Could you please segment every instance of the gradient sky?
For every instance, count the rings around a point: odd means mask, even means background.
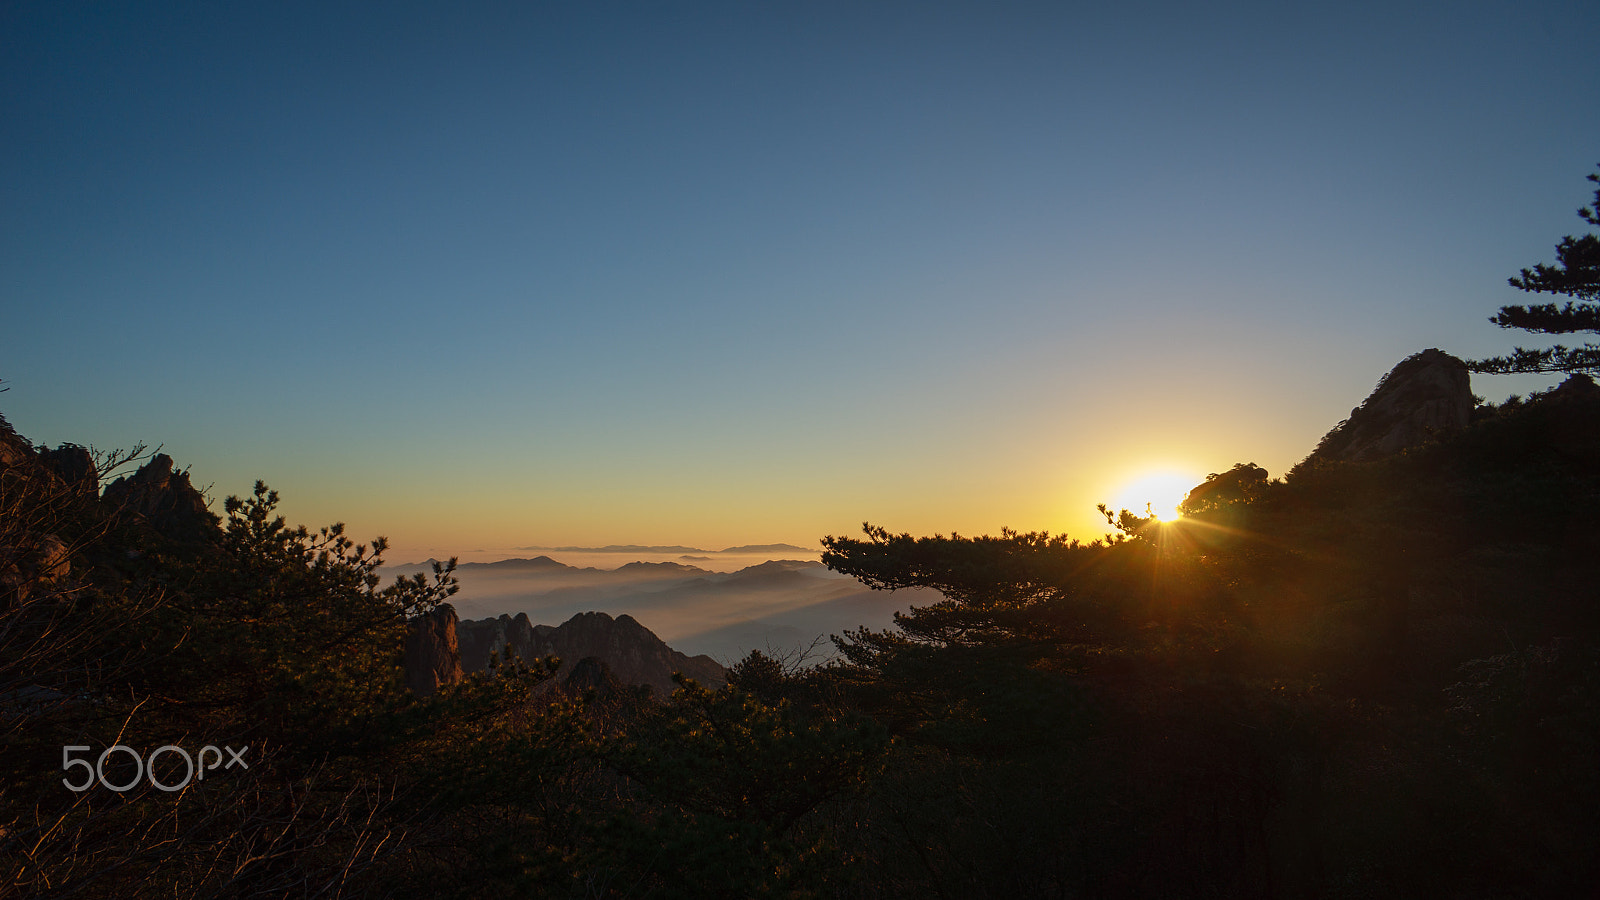
[[[390,535],[397,558],[534,545],[804,543],[871,522],[915,533],[1048,529],[1091,538],[1105,530],[1093,507],[1160,467],[1203,475],[1251,460],[1280,476],[1407,354],[1434,346],[1471,358],[1540,340],[1486,323],[1500,305],[1525,301],[1505,280],[1575,232],[1600,152],[1600,5],[1593,2],[1400,3],[570,3],[12,3],[0,8],[0,348],[0,411],[29,439],[113,448],[158,443],[219,499],[261,478],[282,492],[290,519]],[[1474,390],[1495,400],[1555,381],[1477,377]]]

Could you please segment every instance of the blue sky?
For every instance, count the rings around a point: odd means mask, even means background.
[[[1143,4],[10,4],[0,11],[0,361],[0,412],[34,441],[161,445],[219,497],[267,479],[296,520],[388,534],[402,551],[444,553],[539,544],[811,542],[870,520],[895,530],[982,532],[1005,526],[1098,534],[1093,506],[1152,468],[1207,474],[1250,459],[1281,475],[1404,355],[1433,345],[1464,356],[1497,354],[1522,338],[1485,322],[1498,306],[1523,300],[1504,280],[1576,231],[1600,152],[1600,9],[1591,3]],[[1494,399],[1551,382],[1478,377],[1474,389]]]

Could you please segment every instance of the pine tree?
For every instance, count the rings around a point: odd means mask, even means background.
[[[1537,264],[1533,269],[1522,268],[1519,277],[1509,278],[1510,285],[1526,292],[1564,295],[1573,299],[1560,306],[1552,303],[1529,306],[1516,305],[1503,307],[1490,321],[1503,328],[1515,328],[1542,334],[1600,333],[1600,255],[1600,237],[1589,233],[1580,237],[1565,236],[1556,248],[1558,265]],[[1582,347],[1570,348],[1560,345],[1541,350],[1515,348],[1512,355],[1473,361],[1468,366],[1475,372],[1495,374],[1561,372],[1600,372],[1600,346],[1586,342]],[[1577,214],[1591,225],[1600,226],[1600,189],[1596,189],[1594,207],[1582,207]],[[1600,174],[1589,174],[1587,179],[1600,185]]]

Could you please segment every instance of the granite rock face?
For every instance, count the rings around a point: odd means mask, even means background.
[[[554,655],[563,660],[554,680],[564,683],[576,674],[580,663],[592,659],[604,665],[616,680],[627,685],[648,685],[658,697],[670,697],[676,686],[671,676],[678,671],[710,688],[726,683],[725,669],[707,655],[689,657],[673,649],[628,614],[614,618],[598,611],[577,614],[561,626],[531,625],[525,614],[464,622],[459,624],[462,666],[467,673],[485,671],[492,652],[504,659],[508,650],[527,661]]]
[[[76,459],[77,454],[65,446],[59,451],[37,451],[0,416],[0,610],[22,602],[37,593],[47,592],[62,585],[71,573],[70,549],[58,535],[50,532],[60,525],[69,507],[85,499],[92,503],[92,489],[85,495],[52,464],[60,453]],[[86,450],[76,448],[88,463],[91,480],[94,476],[93,462]]]
[[[1428,349],[1402,360],[1379,383],[1373,393],[1342,422],[1324,437],[1307,461],[1364,461],[1385,457],[1467,427],[1475,406],[1468,369],[1463,361],[1438,349]]]
[[[36,457],[32,446],[16,432],[4,417],[0,415],[0,469],[8,469],[27,464]]]
[[[431,696],[443,685],[458,683],[462,677],[457,631],[458,617],[451,604],[440,604],[431,612],[414,618],[410,621],[404,649],[404,671],[408,688],[419,696]]]
[[[212,539],[218,532],[219,519],[210,512],[202,494],[192,486],[187,472],[174,472],[172,459],[164,454],[157,454],[131,476],[116,479],[104,491],[103,500],[112,507],[147,522],[155,531],[170,539],[182,542],[202,542]]]
[[[508,655],[508,649],[524,661],[530,661],[539,654],[534,653],[535,629],[524,612],[513,616],[505,615],[492,619],[461,621],[457,629],[462,670],[469,673],[487,671],[491,657],[504,661]]]
[[[54,450],[45,450],[40,455],[41,462],[66,484],[67,488],[80,497],[92,498],[99,496],[99,473],[94,458],[88,449],[74,444],[64,444]]]
[[[0,609],[27,600],[32,596],[62,588],[71,572],[70,551],[66,544],[55,534],[22,533],[0,533]]]

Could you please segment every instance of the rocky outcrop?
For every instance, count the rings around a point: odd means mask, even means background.
[[[689,657],[671,648],[651,631],[626,614],[615,618],[597,611],[576,615],[560,626],[531,625],[525,614],[459,623],[462,666],[466,672],[486,671],[491,652],[504,659],[508,650],[526,661],[555,655],[563,661],[555,677],[561,683],[576,675],[580,663],[590,658],[603,663],[615,679],[629,685],[649,685],[658,697],[668,697],[676,687],[671,674],[679,671],[706,686],[720,686],[727,680],[724,668],[708,656]]]
[[[99,472],[92,454],[87,448],[74,444],[64,444],[54,450],[45,450],[40,453],[41,462],[79,498],[92,498],[99,495]]]
[[[7,469],[26,464],[34,459],[35,454],[31,445],[16,432],[3,416],[0,416],[0,469]]]
[[[403,660],[406,683],[409,689],[419,696],[431,696],[443,685],[458,683],[462,677],[457,631],[458,617],[451,604],[440,604],[432,612],[411,619],[406,638]]]
[[[1343,421],[1324,437],[1307,461],[1365,461],[1390,455],[1467,427],[1476,403],[1471,392],[1469,371],[1463,361],[1436,348],[1412,355],[1399,363],[1381,380],[1372,394]]]
[[[514,617],[505,615],[492,619],[462,621],[457,628],[462,669],[469,673],[486,671],[492,658],[502,660],[507,658],[508,650],[527,662],[534,658],[535,629],[525,613],[519,613]]]
[[[114,509],[143,521],[162,536],[184,543],[197,543],[207,541],[216,535],[219,521],[209,510],[202,494],[193,487],[186,471],[174,472],[172,459],[164,454],[157,454],[131,476],[116,479],[104,491],[103,500]]]
[[[653,633],[628,615],[613,618],[602,612],[589,612],[577,615],[561,626],[539,635],[541,655],[555,655],[564,659],[562,670],[586,657],[595,657],[605,662],[615,676],[624,683],[650,685],[660,697],[670,696],[676,686],[671,677],[674,672],[680,672],[710,686],[719,686],[727,680],[723,667],[708,657],[702,656],[692,658],[672,649]]]
[[[71,572],[70,555],[68,546],[56,535],[23,532],[13,533],[8,530],[0,533],[0,609],[63,586]]]
[[[70,549],[54,531],[68,518],[69,511],[81,502],[93,502],[92,487],[86,494],[69,482],[52,462],[67,458],[76,459],[78,450],[87,461],[92,485],[95,469],[87,451],[65,445],[60,451],[37,451],[13,429],[0,415],[0,610],[62,586],[71,572]]]

